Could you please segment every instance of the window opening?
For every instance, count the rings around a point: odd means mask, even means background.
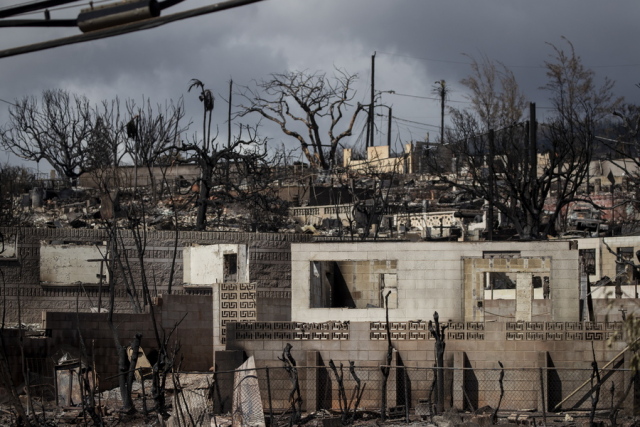
[[[237,271],[238,273],[237,258],[238,260],[237,254],[223,254],[223,272],[224,282],[237,282]]]
[[[624,275],[626,272],[626,278],[630,284],[637,283],[638,279],[638,274],[637,269],[627,262],[635,264],[633,259],[634,251],[634,247],[619,247],[617,251],[616,276]]]
[[[582,262],[585,274],[592,275],[596,274],[596,249],[579,249],[579,255]]]
[[[345,260],[347,261],[310,261],[310,308],[348,308],[355,309],[384,308],[384,296],[390,291],[389,308],[398,308],[397,291],[397,260],[377,260],[355,261]]]

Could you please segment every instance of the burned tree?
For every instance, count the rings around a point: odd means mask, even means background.
[[[391,293],[391,290],[384,296],[386,317],[385,322],[385,327],[387,338],[387,352],[385,361],[385,365],[381,366],[381,371],[383,375],[381,399],[381,415],[382,421],[386,421],[387,401],[387,383],[391,368],[392,358],[394,349],[392,345],[389,318],[389,314],[388,299]]]
[[[283,362],[283,367],[288,374],[292,385],[292,388],[289,394],[289,401],[291,413],[289,421],[289,426],[295,425],[300,419],[302,411],[302,400],[297,369],[295,360],[291,354],[292,344],[287,343],[279,360]]]
[[[349,399],[344,385],[343,365],[341,362],[339,371],[332,359],[331,358],[329,365],[333,372],[338,386],[338,399],[342,415],[341,420],[343,425],[349,425],[353,423],[357,416],[357,409],[360,402],[366,386],[366,384],[362,385],[362,383],[355,371],[355,363],[352,361],[349,362],[349,371],[356,384]]]
[[[104,100],[99,105],[94,108],[95,121],[88,145],[88,153],[87,158],[89,171],[97,171],[105,169],[118,167],[126,153],[125,145],[126,141],[126,134],[122,125],[122,119],[120,109],[120,101],[117,97],[110,101]]]
[[[2,318],[0,325],[0,384],[7,392],[7,399],[9,403],[13,408],[17,415],[17,425],[23,424],[28,427],[31,426],[31,421],[25,410],[17,389],[13,380],[7,352],[8,347],[5,342],[5,318],[7,309],[6,304],[6,298],[3,299]],[[1,267],[0,270],[0,278],[3,292],[6,296],[6,287],[5,276]],[[0,254],[5,251],[5,235],[0,231]]]
[[[588,167],[593,155],[595,129],[620,101],[614,98],[612,91],[613,83],[607,80],[599,87],[595,84],[593,71],[585,68],[570,42],[568,52],[553,45],[554,56],[546,64],[548,83],[542,88],[549,93],[554,111],[544,123],[537,123],[534,104],[530,104],[528,121],[522,122],[525,103],[513,75],[506,67],[501,71],[495,66],[473,64],[472,76],[462,81],[471,91],[472,108],[468,110],[451,110],[452,129],[448,133],[444,148],[448,155],[439,159],[435,157],[428,160],[441,179],[487,201],[504,215],[513,226],[521,239],[541,239],[554,232],[557,220],[569,203],[585,198],[579,192],[588,180]],[[465,173],[465,179],[452,179],[450,172]],[[453,157],[458,167],[454,172],[446,163]],[[554,209],[544,208],[550,201]],[[547,219],[544,215],[545,210],[550,212]]]
[[[440,325],[439,320],[439,316],[437,312],[434,312],[434,318],[433,323],[430,319],[428,326],[430,332],[435,339],[435,345],[436,375],[436,396],[437,400],[436,409],[439,414],[444,413],[444,397],[445,393],[444,384],[444,354],[446,345],[445,340],[445,331],[449,326],[446,324]]]
[[[5,226],[12,226],[25,225],[27,222],[27,218],[22,209],[19,208],[18,201],[18,197],[22,194],[26,193],[34,187],[36,178],[34,173],[24,167],[16,166],[12,166],[8,164],[0,164],[0,222]],[[4,250],[0,242],[0,253]]]
[[[95,123],[95,114],[86,97],[69,93],[63,90],[48,90],[43,92],[40,102],[34,97],[27,97],[18,101],[9,108],[9,123],[0,135],[0,144],[20,158],[38,162],[44,159],[55,169],[59,176],[71,182],[79,177],[87,168],[88,149]]]
[[[269,79],[257,83],[255,89],[245,88],[240,95],[247,101],[239,115],[244,116],[254,112],[278,125],[283,133],[296,139],[299,143],[303,153],[313,168],[328,170],[335,165],[338,146],[343,139],[351,135],[355,120],[360,112],[366,107],[358,103],[350,117],[348,124],[342,125],[347,118],[346,114],[355,93],[352,87],[358,77],[338,69],[332,79],[322,73],[292,72],[272,74]],[[326,126],[327,139],[322,135]]]
[[[504,395],[504,367],[501,361],[497,361],[500,367],[499,383],[500,389],[500,394],[498,402],[492,414],[491,419],[492,424],[497,424],[498,418],[498,412],[500,408]],[[543,409],[544,412],[544,406]]]
[[[386,215],[402,211],[402,203],[407,195],[407,190],[401,184],[402,170],[406,156],[403,152],[396,157],[388,157],[389,163],[382,163],[387,158],[372,149],[369,153],[376,153],[365,161],[355,161],[345,160],[343,170],[335,178],[347,199],[342,203],[348,203],[352,206],[343,214],[349,223],[349,231],[353,240],[355,228],[362,228],[361,239],[372,238],[376,241],[380,229],[384,227],[383,220]],[[336,217],[340,219],[338,206],[336,206]],[[345,150],[346,154],[350,155],[349,151]]]
[[[120,128],[126,129],[127,136],[126,143],[126,151],[133,159],[136,173],[138,167],[146,169],[151,187],[152,198],[162,197],[163,193],[162,188],[158,188],[159,184],[153,170],[155,165],[164,170],[172,164],[162,164],[171,159],[177,159],[177,147],[180,141],[180,136],[188,129],[188,124],[182,124],[185,114],[182,98],[176,103],[153,106],[148,98],[142,101],[141,105],[137,105],[133,100],[128,100],[126,104],[127,114],[129,118],[127,122],[120,124]]]
[[[265,179],[264,171],[268,170],[266,144],[267,140],[258,136],[257,129],[240,124],[238,135],[228,140],[226,144],[217,142],[217,136],[212,136],[212,117],[214,106],[214,97],[210,90],[205,88],[204,83],[194,78],[191,83],[189,90],[196,88],[200,90],[199,98],[203,106],[203,112],[202,137],[186,143],[176,149],[186,154],[186,160],[195,163],[200,167],[201,173],[198,183],[198,190],[196,230],[205,230],[207,225],[207,212],[209,207],[224,202],[240,200],[257,200],[261,190],[267,186],[269,181]],[[270,207],[269,203],[260,207]]]

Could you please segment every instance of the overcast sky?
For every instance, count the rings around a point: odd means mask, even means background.
[[[393,108],[393,115],[401,119],[393,122],[392,138],[394,146],[430,136],[434,140],[439,132],[439,102],[433,99],[432,88],[436,80],[444,79],[452,90],[450,106],[464,107],[465,92],[459,81],[470,73],[469,60],[464,54],[500,61],[512,69],[528,99],[539,107],[538,118],[544,118],[548,95],[539,89],[546,81],[544,63],[553,54],[548,42],[567,49],[562,36],[570,40],[586,66],[592,68],[598,77],[607,76],[616,82],[614,91],[629,102],[640,103],[640,58],[638,54],[640,3],[636,0],[601,1],[589,0],[457,0],[437,1],[415,0],[267,0],[259,3],[170,24],[151,30],[7,58],[0,58],[0,125],[6,124],[8,103],[28,95],[39,96],[43,90],[59,88],[85,95],[95,102],[114,98],[142,100],[143,95],[158,103],[184,96],[189,117],[194,121],[193,132],[199,129],[200,107],[196,94],[186,92],[191,78],[201,79],[218,98],[214,117],[225,140],[227,107],[221,98],[226,98],[230,79],[241,86],[266,78],[271,73],[299,70],[331,72],[337,67],[359,75],[358,93],[353,101],[368,102],[372,53],[376,52],[376,88],[383,91],[392,90],[397,94],[382,94],[382,101]],[[80,33],[78,29],[0,28],[0,50]],[[296,144],[266,125],[263,130],[275,146]],[[186,0],[181,4],[164,11],[163,15],[212,3],[201,0]],[[52,19],[77,17],[80,6],[52,12]],[[386,124],[377,120],[384,133],[376,134],[376,144],[386,142]],[[17,162],[16,156],[0,152],[0,162]],[[363,117],[351,141],[356,144],[364,123]],[[0,0],[1,8],[25,1]],[[258,119],[249,116],[243,121],[252,122]],[[40,171],[48,171],[48,165],[40,165]]]

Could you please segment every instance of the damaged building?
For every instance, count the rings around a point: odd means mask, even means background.
[[[169,293],[169,281],[173,266],[172,294],[211,295],[211,285],[215,283],[252,283],[263,302],[257,302],[256,319],[289,320],[290,266],[291,242],[311,241],[308,235],[180,231],[176,242],[176,233],[165,231],[146,232],[143,251],[138,249],[132,232],[122,231],[121,237],[123,244],[120,255],[121,261],[115,268],[116,312],[134,312],[131,302],[132,295],[140,291],[135,289],[141,274],[141,259],[146,275],[153,288],[153,297]],[[18,318],[17,304],[20,300],[22,323],[41,323],[43,311],[62,311],[75,312],[77,296],[80,311],[105,309],[109,273],[106,263],[111,258],[108,230],[68,229],[2,228],[5,249],[0,255],[0,264],[4,277],[4,293],[7,306],[7,318],[14,323]]]
[[[299,370],[303,410],[307,412],[336,408],[335,384],[329,379],[328,360],[347,365],[352,362],[364,372],[379,372],[392,342],[392,367],[413,370],[411,375],[425,375],[407,384],[396,375],[389,381],[388,407],[407,406],[417,411],[429,397],[430,377],[435,358],[430,322],[438,311],[441,324],[446,326],[447,406],[463,410],[492,404],[498,383],[479,389],[477,377],[497,368],[498,360],[509,370],[524,369],[537,375],[521,391],[506,398],[505,408],[547,410],[570,407],[585,408],[585,391],[569,396],[575,383],[564,377],[563,369],[589,369],[593,353],[598,363],[622,371],[611,379],[618,397],[630,379],[626,373],[633,356],[622,336],[624,314],[634,312],[634,298],[619,299],[613,309],[602,294],[592,299],[594,318],[583,322],[581,275],[588,256],[585,251],[595,250],[591,279],[594,283],[617,269],[617,261],[640,248],[639,239],[529,242],[318,242],[310,235],[203,232],[179,232],[177,248],[174,232],[149,232],[143,257],[145,271],[155,285],[153,301],[139,312],[131,308],[131,293],[117,270],[116,323],[123,338],[142,333],[142,347],[152,361],[155,346],[150,309],[154,310],[156,322],[165,331],[173,330],[182,347],[183,369],[204,372],[213,366],[219,371],[235,370],[252,355],[260,377],[266,367],[274,368],[272,380],[285,385],[286,375],[281,371],[283,350],[290,343]],[[98,230],[3,229],[6,248],[0,261],[5,277],[4,297],[9,319],[38,324],[26,347],[30,361],[49,359],[59,348],[79,348],[79,336],[94,341],[97,370],[104,379],[100,387],[113,387],[117,368],[113,339],[101,311],[108,307],[105,285],[110,279],[102,261],[109,252],[107,235]],[[124,234],[133,274],[140,274],[140,263],[132,236]],[[262,388],[262,407],[283,412],[289,403],[283,397],[268,401]],[[365,395],[361,405],[365,408],[379,408],[379,397]],[[547,395],[542,401],[537,389],[539,368],[546,372],[542,379]],[[169,295],[171,264],[176,279]],[[20,372],[18,353],[12,358],[16,372]],[[410,387],[411,392],[405,395],[402,387]],[[5,332],[16,340],[17,333]]]

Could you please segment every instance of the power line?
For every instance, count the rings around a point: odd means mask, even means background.
[[[390,94],[399,96],[423,99],[433,100],[440,101],[440,98],[423,96],[404,94],[395,92]],[[447,102],[460,103],[465,103],[469,104],[470,102],[469,101],[465,101],[447,100]]]
[[[406,57],[408,58],[421,60],[435,62],[441,62],[446,63],[459,64],[470,65],[470,63],[465,61],[460,61],[446,60],[430,58],[418,57],[407,55],[384,52],[376,51],[379,53],[385,55],[393,56]]]
[[[62,5],[79,1],[80,0],[43,0],[25,3],[14,6],[7,7],[0,9],[0,18],[4,18],[20,14],[29,12],[38,11],[51,7]]]
[[[109,28],[98,30],[83,34],[8,49],[0,51],[0,58],[15,56],[27,53],[44,50],[67,45],[74,44],[111,37],[154,28],[173,22],[204,15],[250,4],[259,2],[264,0],[229,0],[226,1],[161,17],[153,18]]]
[[[472,65],[472,62],[460,61],[446,60],[413,56],[409,55],[399,54],[384,52],[377,51],[377,53],[385,55],[403,57],[425,61],[446,63],[457,64]],[[636,67],[640,67],[640,63],[633,64],[623,64],[601,65],[592,65],[588,68],[613,68]],[[506,67],[511,68],[544,69],[548,67],[541,65],[505,65]]]
[[[438,129],[440,129],[440,127],[435,125],[419,122],[406,119],[399,118],[395,116],[393,116],[393,119],[403,122],[415,124],[424,126],[431,127]]]
[[[60,6],[47,9],[52,12],[83,7],[87,6],[91,6],[92,3],[94,7],[95,6],[104,3],[108,2],[112,2],[114,0],[94,0],[91,2],[85,2],[77,4],[66,6]],[[14,16],[22,15],[20,16],[29,15],[38,15],[42,14],[42,10],[39,11],[27,12],[16,14]],[[76,0],[74,1],[80,1]]]

